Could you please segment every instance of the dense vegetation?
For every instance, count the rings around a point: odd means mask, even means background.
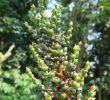
[[[0,100],[96,100],[108,100],[110,97],[110,89],[109,91],[110,83],[109,73],[110,67],[110,49],[109,44],[110,40],[109,36],[110,36],[109,30],[110,32],[110,21],[109,17],[110,7],[109,8],[110,0],[0,0]],[[92,45],[92,48],[90,50],[86,49]],[[94,33],[95,34],[97,38],[94,37]]]

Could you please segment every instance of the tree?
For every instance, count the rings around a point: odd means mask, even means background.
[[[21,39],[20,41],[14,41],[16,46],[17,45],[19,51],[18,53],[14,52],[10,48],[14,47],[13,44],[6,53],[3,53],[4,47],[1,53],[0,51],[0,74],[1,78],[0,83],[0,92],[1,94],[0,99],[10,99],[8,100],[13,99],[18,100],[16,99],[25,100],[31,100],[35,99],[42,100],[50,100],[54,99],[65,100],[73,99],[78,100],[85,99],[89,100],[90,99],[94,99],[96,86],[91,86],[87,93],[82,96],[83,92],[84,80],[87,75],[89,68],[89,62],[86,63],[84,67],[79,70],[77,70],[78,64],[78,59],[81,48],[82,43],[80,42],[71,49],[71,52],[69,52],[68,47],[69,47],[71,38],[72,38],[73,23],[69,18],[66,22],[65,20],[62,16],[64,12],[61,12],[64,10],[62,6],[55,5],[55,9],[52,12],[52,16],[50,17],[46,16],[45,13],[45,8],[43,0],[41,0],[39,5],[37,8],[33,5],[32,4],[31,9],[29,12],[28,17],[25,23],[24,24],[24,28],[23,26],[21,27],[22,31],[18,31],[18,33]],[[20,55],[20,60],[16,59],[19,65],[18,64],[17,66],[15,62],[13,62],[14,57],[16,58],[16,56],[19,58],[19,54]],[[12,54],[10,53],[14,54],[12,58],[11,56],[7,61],[7,58]],[[7,57],[6,55],[8,51],[9,56]],[[23,65],[19,62],[21,61],[24,63]],[[14,30],[10,28],[12,32]],[[4,21],[7,23],[7,20]],[[21,55],[20,54],[22,50]],[[5,62],[8,61],[7,63]]]
[[[95,23],[95,27],[94,28],[95,32],[100,33],[99,37],[96,40],[92,41],[93,45],[92,54],[91,53],[92,57],[90,59],[95,62],[94,66],[96,66],[95,69],[93,69],[95,79],[94,80],[97,85],[99,89],[98,93],[97,94],[97,99],[100,100],[106,100],[110,98],[110,93],[109,89],[110,85],[109,81],[110,79],[109,80],[110,73],[109,75],[110,64],[109,66],[110,62],[110,55],[109,57],[110,51],[109,53],[110,49],[109,45],[110,37],[109,39],[110,33],[109,35],[110,29],[109,24],[110,6],[109,8],[110,1],[108,0],[101,0],[98,2],[98,6],[97,13],[98,11],[96,18],[97,19]]]

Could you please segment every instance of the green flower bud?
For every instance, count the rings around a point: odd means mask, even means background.
[[[71,58],[73,61],[76,57],[77,59],[77,55],[75,54],[71,54]]]
[[[44,14],[46,13],[43,13],[41,14],[43,18],[47,18],[48,17]]]
[[[46,71],[44,72],[48,71],[48,67],[46,65],[44,68],[43,66],[43,71]]]
[[[53,82],[57,84],[61,82],[60,78],[56,77],[54,79],[53,77]]]
[[[59,52],[59,56],[63,55],[63,50],[60,50]]]
[[[41,23],[40,26],[41,28],[47,26],[43,23]]]
[[[67,96],[67,94],[65,93],[61,93],[61,100],[65,100]]]
[[[82,97],[82,93],[79,93],[78,96],[78,98],[80,98]],[[79,100],[80,99],[78,99],[78,100]]]
[[[82,44],[81,40],[78,44],[80,47]]]
[[[60,43],[57,43],[54,45],[56,49],[60,48],[62,46],[58,44]]]
[[[58,9],[54,9],[53,12],[56,16],[59,12]]]
[[[37,13],[36,10],[36,8],[34,4],[31,6],[31,9],[34,15]]]
[[[56,24],[51,24],[51,28],[56,29]]]
[[[75,53],[74,53],[78,59],[79,53],[79,51],[75,51]]]
[[[73,63],[69,63],[66,68],[67,71],[73,71],[74,67]]]
[[[74,95],[76,94],[76,90],[74,89],[73,88],[71,92],[73,96]]]
[[[75,45],[73,49],[75,50],[73,51],[80,51],[80,46],[79,45]]]
[[[84,81],[81,81],[80,84],[82,87],[84,85]]]
[[[45,26],[41,28],[46,31],[48,30],[47,27],[46,28]]]
[[[86,96],[85,99],[86,100],[96,100],[96,98]]]
[[[87,77],[88,75],[89,74],[85,73],[81,75],[84,77]]]
[[[33,38],[36,39],[37,35],[35,30],[32,35]]]
[[[53,37],[54,31],[53,29],[49,29],[48,31],[48,35],[51,37],[52,35]]]
[[[48,73],[48,77],[51,78],[55,76],[55,73],[52,71]]]
[[[97,87],[94,85],[92,87],[91,85],[91,90],[95,91]]]
[[[79,73],[76,73],[76,71],[73,75],[75,81],[78,81],[80,78]]]
[[[74,81],[73,81],[71,85],[72,85],[72,87],[76,89],[79,88],[80,88],[80,84],[78,82]]]
[[[39,23],[41,20],[41,18],[40,17],[36,17],[36,19]]]
[[[54,14],[54,16],[52,16],[52,20],[55,22],[57,22],[57,18]]]
[[[88,71],[90,68],[90,64],[88,60],[86,63],[85,69],[86,68]]]
[[[44,94],[45,100],[52,100],[51,94],[50,96],[46,91]]]
[[[63,61],[63,65],[65,65],[65,67],[68,63],[68,61]]]
[[[40,84],[39,83],[36,87],[37,90],[41,89],[45,89],[44,85]]]
[[[76,64],[78,63],[78,59],[74,59],[73,61],[75,65]]]
[[[79,81],[81,86],[85,85],[84,84],[84,77],[81,77]]]
[[[73,21],[70,21],[69,26],[73,26]]]
[[[94,91],[89,91],[88,94],[89,97],[94,97],[96,94],[96,92]]]
[[[60,13],[56,13],[57,18],[59,18],[61,14]]]
[[[61,21],[57,21],[56,23],[57,27],[60,27],[61,25]]]
[[[40,80],[35,78],[35,81],[38,86],[40,84],[41,86],[41,81]]]
[[[67,48],[68,49],[66,46],[63,50],[65,52],[67,52]]]
[[[64,61],[68,60],[68,56],[65,56],[64,59]]]
[[[46,26],[49,27],[51,26],[51,24],[48,20],[48,22],[46,22]]]
[[[82,70],[81,68],[81,73],[84,74],[88,72],[89,71],[83,68]]]
[[[62,89],[64,90],[68,90],[69,87],[66,85],[64,85]]]
[[[67,31],[68,34],[71,34],[72,32],[71,28],[70,30],[69,28]]]

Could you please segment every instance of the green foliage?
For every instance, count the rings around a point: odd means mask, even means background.
[[[28,68],[28,72],[32,75],[30,75],[35,82],[36,78],[39,79],[41,82],[41,86],[38,86],[37,92],[38,91],[44,89],[44,91],[41,95],[41,97],[44,97],[44,99],[49,100],[56,99],[63,100],[73,98],[77,98],[80,100],[81,100],[82,96],[82,92],[84,83],[84,78],[87,77],[87,73],[90,67],[89,68],[89,63],[87,62],[84,68],[78,71],[77,72],[78,64],[78,60],[80,49],[81,43],[80,41],[78,45],[75,45],[71,53],[72,54],[68,54],[68,45],[70,44],[69,42],[72,35],[71,36],[73,27],[72,29],[73,24],[71,21],[67,21],[68,25],[69,26],[65,29],[65,33],[62,29],[62,24],[65,24],[64,18],[62,22],[61,18],[62,12],[61,12],[63,8],[62,6],[55,5],[55,10],[52,11],[52,16],[50,17],[46,16],[43,9],[39,10],[41,11],[37,13],[41,15],[36,17],[36,12],[34,5],[32,5],[32,8],[30,13],[35,14],[35,15],[29,16],[31,17],[32,23],[28,22],[25,22],[25,26],[30,35],[33,39],[32,43],[29,47],[31,52],[33,56],[32,57],[34,64],[32,67],[31,65],[29,70]],[[60,26],[57,26],[57,21],[60,21]],[[32,74],[32,72],[34,73],[36,77],[35,79]],[[94,96],[89,97],[92,99],[93,97]],[[71,91],[75,91],[74,93]],[[74,95],[77,94],[77,96]],[[78,90],[78,95],[77,93]],[[32,24],[33,22],[33,26]]]
[[[110,12],[110,1],[108,0],[100,0],[98,3],[97,12],[99,12],[95,15],[97,15],[96,18],[95,24],[94,31],[98,33],[95,34],[97,34],[101,33],[100,34],[97,39],[96,39],[90,42],[93,44],[93,49],[89,52],[91,52],[91,58],[90,56],[91,61],[92,61],[96,62],[94,64],[95,68],[92,70],[94,74],[94,77],[96,78],[93,79],[94,81],[97,85],[99,90],[97,94],[97,98],[104,100],[108,100],[110,95],[110,90],[109,92],[110,84],[110,77],[109,79],[110,75],[109,73],[110,65],[110,45],[109,47],[110,43],[110,37],[109,39],[110,35],[110,25],[109,27],[110,21],[109,22],[110,18],[110,16],[109,18]]]
[[[52,11],[52,15],[53,16],[49,17],[45,14],[46,7],[46,3],[44,6],[44,0],[40,0],[38,8],[33,4],[28,14],[28,15],[23,14],[23,12],[19,12],[20,11],[24,10],[22,9],[24,8],[18,8],[17,10],[18,14],[17,15],[18,19],[11,17],[7,16],[1,17],[2,23],[3,24],[1,30],[0,28],[1,35],[1,46],[0,61],[0,97],[1,100],[35,100],[33,99],[42,100],[53,100],[51,99],[63,100],[76,99],[81,100],[82,98],[86,98],[94,99],[95,93],[95,89],[97,88],[91,88],[88,91],[87,97],[83,94],[84,80],[87,77],[88,73],[89,68],[90,70],[89,63],[88,61],[83,68],[79,68],[79,62],[78,62],[81,50],[82,42],[80,42],[71,47],[71,53],[69,50],[69,44],[70,46],[72,42],[71,40],[73,36],[73,24],[75,27],[75,23],[69,19],[70,18],[65,19],[66,15],[66,10],[69,11],[68,8],[57,4],[55,4],[55,8]],[[5,58],[5,51],[7,50],[7,46],[14,42],[16,47],[13,51],[9,49],[9,54],[10,54],[6,59],[2,61],[3,58]],[[8,44],[4,48],[4,45],[9,37],[11,37]],[[22,15],[23,16],[23,20],[25,19],[24,25],[20,19]],[[5,34],[7,34],[7,37],[2,37]],[[26,8],[26,13],[28,10],[28,8]]]

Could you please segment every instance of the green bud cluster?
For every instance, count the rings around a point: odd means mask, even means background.
[[[33,35],[37,34],[36,33],[36,30],[33,29],[31,25],[28,24],[28,22],[25,22],[24,24],[28,31]]]
[[[36,89],[44,89],[45,88],[44,85],[42,85],[40,80],[35,78],[30,69],[29,68],[25,69],[27,70],[28,74],[32,79],[32,80],[36,85]]]
[[[32,53],[34,58],[38,64],[39,68],[44,71],[47,71],[48,70],[48,66],[46,65],[42,59],[41,60],[38,54],[37,54],[34,48],[30,45],[30,49]]]
[[[81,73],[83,77],[87,77],[88,70],[90,69],[90,66],[88,61],[87,61],[85,66],[82,70],[81,68]]]
[[[5,68],[2,69],[1,65],[3,61],[5,61],[11,54],[11,52],[8,53],[8,56],[4,57],[6,55],[1,52],[0,53],[0,77],[2,76],[1,80],[0,81],[0,92],[2,90],[7,93],[11,91],[12,90],[17,91],[16,95],[20,96],[19,91],[26,91],[22,93],[25,94],[29,96],[28,94],[33,95],[34,93],[35,97],[34,100],[54,100],[52,99],[59,100],[73,100],[73,97],[77,99],[77,100],[81,100],[83,94],[82,94],[84,83],[84,81],[90,68],[89,63],[88,61],[84,67],[85,68],[80,68],[78,63],[81,49],[82,42],[80,42],[73,47],[73,50],[70,50],[70,44],[72,44],[72,40],[74,35],[73,25],[73,21],[72,21],[66,17],[70,14],[67,14],[67,13],[63,15],[63,7],[57,4],[55,4],[55,9],[52,10],[52,14],[50,17],[45,13],[46,9],[44,4],[46,0],[36,0],[39,2],[38,7],[35,7],[35,5],[32,5],[28,15],[29,18],[25,18],[29,20],[24,23],[25,28],[23,36],[27,36],[25,38],[23,37],[25,41],[24,44],[27,44],[26,47],[26,53],[31,55],[27,55],[26,54],[25,59],[21,57],[19,61],[18,59],[20,65],[18,65],[20,69],[18,69],[19,71],[14,70],[9,73],[3,71]],[[88,91],[87,96],[84,98],[87,100],[93,100],[96,92],[95,93],[95,88],[93,85]],[[15,81],[12,82],[12,84],[8,84],[9,86],[7,87],[14,87],[12,88],[4,89],[7,84],[5,84],[1,81],[8,80],[6,79],[12,80],[13,77]],[[26,73],[20,73],[21,68],[20,67],[24,67],[24,63],[28,63],[26,64],[31,67],[26,67]],[[27,61],[22,64],[21,58],[25,61]],[[23,55],[25,52],[24,47],[23,49]],[[65,10],[69,10],[65,6]],[[10,60],[7,64],[7,66],[9,62],[14,62]],[[29,99],[30,100],[32,100],[31,95]],[[38,99],[41,95],[42,99]],[[13,49],[9,49],[10,52]],[[22,51],[21,49],[19,50],[18,48],[18,51]],[[7,67],[6,70],[10,70]],[[77,27],[79,25],[76,25],[76,29]],[[23,98],[22,100],[27,100]],[[29,50],[28,52],[27,47]],[[64,17],[65,15],[66,19]]]
[[[45,92],[44,95],[45,100],[52,100],[52,97],[49,93]]]
[[[94,96],[96,95],[96,86],[94,85],[90,87],[88,91],[88,94],[85,98],[85,100],[95,100]]]
[[[42,81],[42,82],[45,87],[49,87],[46,89],[54,89],[58,87],[60,87],[61,91],[64,91],[59,95],[62,95],[61,99],[62,98],[67,98],[68,92],[68,90],[71,94],[72,95],[77,95],[78,100],[81,100],[82,96],[82,91],[84,84],[84,80],[86,76],[87,78],[87,73],[90,68],[88,60],[86,63],[85,67],[83,68],[78,72],[75,71],[75,69],[74,65],[75,65],[79,62],[74,60],[77,59],[78,61],[78,58],[80,50],[81,42],[79,42],[79,44],[74,46],[72,55],[71,56],[69,62],[67,58],[65,60],[65,55],[67,55],[67,49],[63,48],[62,50],[62,45],[57,41],[61,40],[59,39],[56,34],[57,39],[51,42],[51,43],[48,48],[46,47],[43,52],[44,56],[40,57],[39,53],[42,51],[42,47],[36,46],[37,44],[33,43],[35,44],[30,45],[30,50],[35,60],[38,65],[37,66],[37,74]],[[60,53],[60,48],[62,51],[61,55]],[[81,91],[77,94],[77,90]],[[44,62],[44,61],[47,62],[47,66]],[[52,63],[52,66],[48,65],[51,63]],[[64,60],[60,61],[60,59],[61,58]],[[68,72],[71,75],[70,77],[68,74]],[[61,85],[63,81],[64,85]],[[53,94],[56,94],[56,92],[53,92]],[[43,96],[46,98],[46,96],[48,97],[47,95]],[[70,68],[72,70],[67,70]],[[51,98],[50,94],[49,97],[50,98]],[[53,82],[54,84],[54,85],[52,84]],[[57,45],[59,46],[54,46]],[[41,48],[41,49],[37,49],[40,48]],[[53,63],[52,61],[53,59]],[[71,87],[71,91],[70,89]],[[49,55],[51,56],[48,56]],[[42,60],[43,59],[45,60]]]
[[[73,29],[73,23],[74,22],[70,21],[68,30],[67,31],[68,34],[71,34]]]
[[[47,90],[51,90],[51,92],[49,91],[42,93],[42,96],[44,96],[44,99],[47,100],[52,100],[52,98],[56,98],[59,100],[67,100],[71,99],[71,96],[77,96],[78,100],[81,100],[82,96],[82,91],[84,84],[84,80],[87,75],[89,68],[89,62],[86,63],[85,67],[80,70],[77,72],[76,70],[78,66],[78,60],[81,47],[82,43],[80,42],[74,46],[73,50],[69,55],[68,50],[68,45],[72,36],[73,26],[73,22],[71,21],[69,21],[68,28],[64,30],[66,32],[62,32],[62,28],[61,11],[62,7],[57,5],[55,5],[55,9],[52,11],[52,15],[51,17],[47,17],[45,14],[43,8],[41,12],[37,12],[41,15],[39,16],[34,16],[36,17],[35,20],[36,18],[35,24],[37,21],[36,27],[31,27],[26,22],[25,25],[27,27],[29,31],[34,29],[36,28],[36,32],[37,36],[35,41],[29,46],[30,51],[32,55],[32,59],[36,62],[35,65],[34,72],[36,76],[36,79],[39,79],[41,82],[41,86],[39,87],[43,87],[44,86]],[[28,72],[30,76],[34,81],[35,79],[35,78],[30,70],[28,70]],[[34,6],[32,6],[32,9],[35,10]],[[42,5],[43,7],[43,2]]]
[[[67,70],[74,71],[72,70],[76,69],[76,67],[78,63],[78,59],[80,50],[81,42],[79,42],[79,44],[74,46],[73,51],[70,56],[70,60],[67,67]]]

